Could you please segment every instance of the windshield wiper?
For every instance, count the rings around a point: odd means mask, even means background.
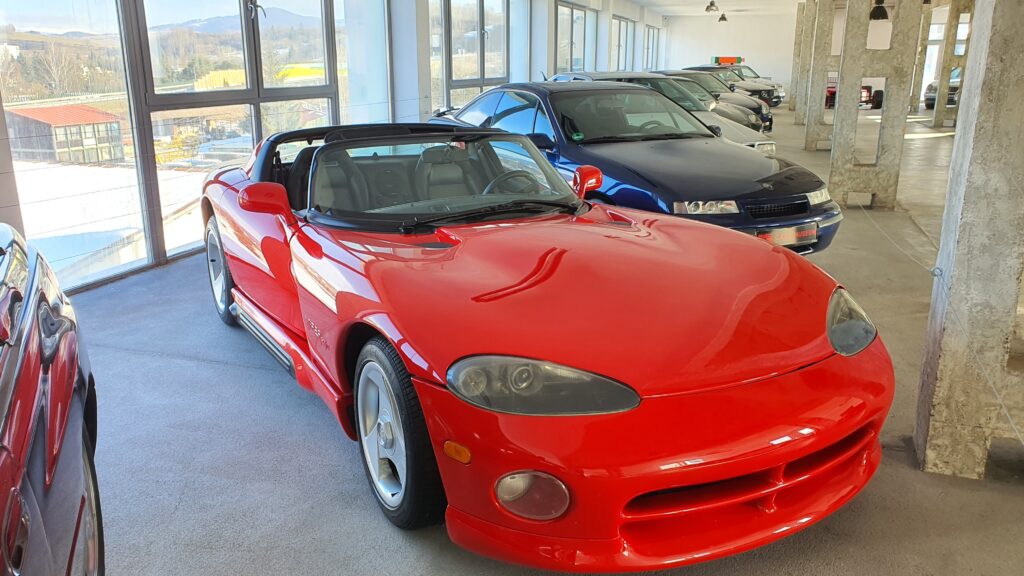
[[[711,134],[693,133],[667,133],[663,134],[658,134],[646,136],[640,139],[644,141],[653,140],[685,139],[688,139],[700,137],[715,137]]]
[[[564,202],[552,200],[536,199],[519,199],[511,201],[470,210],[450,213],[432,217],[422,218],[415,218],[402,222],[399,226],[399,231],[404,234],[410,234],[417,228],[454,220],[463,220],[476,217],[512,212],[518,212],[524,209],[549,208],[555,208],[575,213],[579,207],[579,202]]]
[[[639,137],[615,136],[602,136],[600,137],[590,138],[580,141],[579,144],[607,143],[622,142],[634,142],[639,140]]]

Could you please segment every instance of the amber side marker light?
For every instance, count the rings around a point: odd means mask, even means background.
[[[458,462],[464,464],[470,464],[472,457],[470,450],[467,447],[450,440],[444,443],[443,448],[445,455]]]

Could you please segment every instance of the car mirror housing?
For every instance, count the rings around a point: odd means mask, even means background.
[[[250,212],[272,214],[281,216],[289,226],[297,223],[297,219],[291,209],[285,187],[280,184],[271,182],[257,182],[248,185],[240,191],[238,198],[239,205],[242,209]]]
[[[573,189],[581,199],[585,198],[587,193],[600,189],[603,183],[603,175],[600,169],[591,165],[584,165],[577,168],[575,172],[572,185]]]
[[[556,144],[549,135],[541,133],[532,133],[527,136],[533,144],[539,149],[545,151],[554,151]]]
[[[707,128],[717,137],[721,137],[722,135],[722,130],[720,126],[716,125],[708,125]]]

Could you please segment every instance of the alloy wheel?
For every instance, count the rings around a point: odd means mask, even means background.
[[[359,375],[357,386],[357,413],[358,431],[363,455],[371,477],[371,483],[383,505],[392,510],[401,505],[405,491],[407,468],[405,438],[398,407],[386,374],[378,363],[371,361],[364,365]]]

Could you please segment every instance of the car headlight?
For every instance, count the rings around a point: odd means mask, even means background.
[[[807,194],[806,194],[809,204],[813,206],[825,203],[831,201],[829,190],[825,187],[820,189]]]
[[[758,151],[767,156],[774,156],[776,153],[776,142],[759,142],[754,145],[754,149]]]
[[[937,93],[937,86],[934,84],[929,84],[926,88],[925,93],[928,94],[932,94]]]
[[[861,307],[856,303],[845,289],[837,288],[832,295],[828,308],[827,321],[827,332],[830,343],[836,352],[845,356],[852,356],[859,353],[871,344],[877,335],[877,330]]]
[[[769,111],[769,107],[767,103],[761,102],[761,113],[766,115]]]
[[[730,200],[716,200],[714,201],[678,201],[673,203],[674,213],[679,214],[733,214],[740,213],[736,201]]]
[[[747,122],[750,123],[755,123],[759,121],[759,119],[757,115],[751,113],[747,115]]]
[[[485,409],[499,412],[528,415],[574,415],[615,413],[630,410],[639,405],[640,397],[634,390],[622,384],[604,377],[579,370],[541,361],[505,356],[484,355],[465,358],[452,365],[447,374],[448,383],[452,391],[463,400]]]

